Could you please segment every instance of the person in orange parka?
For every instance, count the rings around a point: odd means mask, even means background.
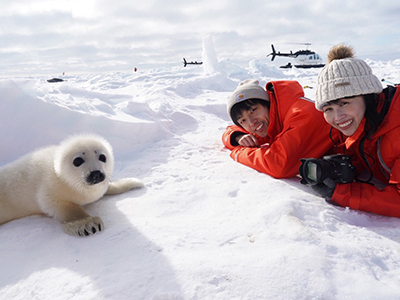
[[[318,82],[315,105],[318,110],[323,111],[325,119],[334,129],[339,131],[346,136],[345,147],[354,153],[353,160],[358,172],[358,180],[351,183],[335,183],[332,179],[311,187],[330,203],[357,210],[365,211],[387,216],[400,217],[400,90],[398,86],[389,86],[383,90],[381,82],[373,73],[371,69],[365,61],[354,57],[353,48],[342,45],[336,45],[329,51],[327,64],[318,76]]]
[[[222,137],[223,143],[228,149],[232,150],[230,156],[238,162],[276,178],[289,178],[297,175],[300,164],[300,159],[304,157],[319,157],[333,151],[335,137],[330,137],[330,127],[325,121],[321,112],[315,110],[314,103],[310,100],[304,97],[304,91],[297,81],[271,81],[266,84],[266,91],[262,88],[257,80],[249,79],[240,83],[229,99],[227,106],[229,116],[236,125],[228,126]]]

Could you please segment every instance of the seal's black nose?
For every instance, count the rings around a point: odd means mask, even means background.
[[[96,184],[101,182],[105,179],[105,175],[100,171],[98,170],[94,170],[96,171],[91,171],[88,175],[86,179],[86,181],[90,184]]]

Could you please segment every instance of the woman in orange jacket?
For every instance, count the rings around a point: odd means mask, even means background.
[[[249,79],[240,83],[229,99],[227,107],[229,116],[236,125],[228,126],[222,137],[223,143],[228,149],[232,150],[230,156],[238,162],[262,172],[277,178],[289,178],[297,175],[300,164],[300,158],[307,156],[314,156],[318,157],[325,154],[333,147],[334,143],[329,136],[330,127],[325,121],[321,112],[316,111],[312,102],[304,96],[303,89],[297,81],[274,81],[267,83],[265,91],[259,84],[257,80]]]
[[[318,82],[316,100],[316,108],[322,111],[327,122],[346,137],[344,144],[348,150],[354,153],[353,158],[359,179],[350,183],[339,183],[329,178],[322,182],[312,187],[330,202],[341,206],[388,216],[400,217],[400,89],[392,85],[382,90],[382,85],[378,78],[372,74],[371,68],[363,61],[354,57],[352,48],[342,45],[332,47],[328,55],[328,63],[318,76]]]

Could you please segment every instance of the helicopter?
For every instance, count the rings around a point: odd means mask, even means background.
[[[323,64],[321,56],[315,52],[307,49],[308,50],[302,50],[296,51],[294,54],[291,50],[290,53],[286,53],[276,52],[275,48],[273,44],[271,44],[272,49],[272,53],[268,54],[267,57],[272,55],[271,61],[273,61],[274,60],[276,56],[281,56],[294,58],[296,63],[294,66],[297,68],[318,68],[326,66]],[[292,68],[293,65],[289,62],[287,65],[279,67],[282,68]],[[304,44],[308,46],[312,44],[306,43]]]
[[[189,62],[188,63],[184,57],[182,62],[185,68],[187,65],[200,65],[203,63],[201,62],[194,61]]]

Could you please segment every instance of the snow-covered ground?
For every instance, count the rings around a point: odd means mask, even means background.
[[[245,69],[226,59],[217,60],[212,48],[205,43],[204,65],[152,70],[133,74],[111,73],[80,75],[66,74],[62,83],[48,83],[44,77],[4,78],[0,80],[0,166],[36,148],[59,142],[73,133],[94,132],[107,138],[114,148],[116,164],[114,178],[137,177],[145,181],[145,188],[106,198],[85,207],[90,214],[101,216],[106,226],[104,231],[89,237],[81,238],[66,235],[58,222],[43,216],[32,216],[0,225],[0,299],[215,299],[400,299],[400,220],[336,207],[327,204],[309,188],[301,185],[298,178],[278,180],[234,162],[221,142],[221,136],[229,121],[226,111],[226,100],[239,82],[247,78],[258,78],[263,86],[267,81],[284,79],[297,80],[303,85],[307,96],[313,99],[318,69],[280,69],[257,60],[251,61]],[[386,62],[368,61],[377,76],[392,82],[400,82],[400,60]]]

